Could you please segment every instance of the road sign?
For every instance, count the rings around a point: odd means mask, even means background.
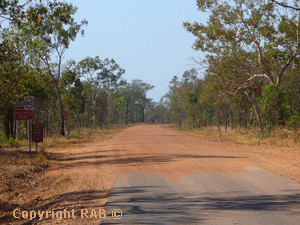
[[[24,97],[24,109],[27,110],[34,110],[35,102],[35,100],[33,96],[26,96],[28,97]]]
[[[42,142],[43,142],[43,125],[41,124],[33,124],[32,127],[32,142],[37,142],[35,143]]]
[[[14,107],[13,115],[15,120],[33,120],[33,111],[31,110],[32,111],[25,110],[23,106],[16,106],[18,107]]]

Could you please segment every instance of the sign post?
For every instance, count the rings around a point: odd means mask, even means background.
[[[24,97],[24,110],[28,110],[28,117],[29,115],[28,126],[29,142],[29,149],[30,159],[31,157],[31,136],[30,132],[31,128],[30,123],[30,111],[33,111],[34,109],[35,104],[35,100],[33,96],[26,96],[28,97]]]
[[[43,142],[43,125],[41,124],[33,124],[32,127],[32,142],[36,142],[36,151],[37,153],[37,149],[38,145],[37,143],[42,142]]]

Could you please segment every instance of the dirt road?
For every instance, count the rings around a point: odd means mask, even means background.
[[[300,167],[297,160],[297,150],[286,148],[274,148],[258,146],[248,146],[202,140],[192,136],[185,135],[178,131],[170,130],[159,125],[139,125],[128,128],[111,139],[100,142],[95,142],[76,148],[60,150],[56,153],[67,155],[61,159],[61,165],[47,174],[48,187],[34,192],[39,194],[39,199],[35,205],[34,210],[53,210],[53,217],[40,220],[41,224],[100,224],[102,218],[95,218],[93,209],[99,210],[104,206],[108,217],[116,206],[124,210],[123,218],[117,221],[107,217],[102,224],[141,224],[142,220],[146,224],[173,224],[177,221],[182,225],[184,221],[194,225],[205,221],[209,224],[237,224],[242,220],[246,225],[245,220],[255,216],[258,222],[264,222],[264,215],[280,222],[285,221],[292,225],[295,218],[299,220],[300,192],[300,184],[290,178],[300,181]],[[75,211],[75,218],[60,220],[55,213],[66,209]],[[217,220],[211,220],[217,212],[222,212]],[[288,212],[281,217],[279,212]],[[165,220],[164,212],[169,219]]]

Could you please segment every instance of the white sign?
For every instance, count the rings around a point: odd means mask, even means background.
[[[28,97],[24,97],[24,110],[34,110],[35,102],[35,100],[33,96],[26,96]]]

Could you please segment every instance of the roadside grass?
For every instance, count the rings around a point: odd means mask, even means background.
[[[300,147],[300,130],[295,129],[291,131],[283,128],[277,128],[270,132],[264,132],[266,133],[261,132],[257,129],[253,129],[249,128],[247,129],[243,128],[231,129],[229,126],[226,132],[225,127],[221,125],[221,133],[222,141],[245,145],[263,145],[291,147]],[[207,127],[203,127],[199,129],[189,129],[185,128],[180,130],[181,132],[195,136],[199,137],[202,139],[214,141],[219,141],[219,132],[217,126],[211,126]],[[173,123],[172,125],[166,126],[169,129],[179,130]]]
[[[55,160],[63,156],[63,149],[82,145],[86,143],[108,139],[127,128],[129,126],[119,125],[110,128],[101,130],[99,129],[93,129],[85,128],[72,130],[69,138],[66,136],[54,135],[51,137],[45,137],[44,142],[38,144],[38,152],[36,153],[35,143],[32,143],[32,158],[29,157],[29,152],[28,148],[29,144],[26,139],[12,140],[7,140],[2,136],[0,140],[0,175],[1,179],[0,182],[0,224],[6,221],[8,213],[14,208],[20,204],[13,200],[21,194],[19,193],[25,193],[37,187],[41,184],[41,179],[46,170],[50,169],[59,163]],[[52,150],[62,150],[61,154],[53,153]]]

